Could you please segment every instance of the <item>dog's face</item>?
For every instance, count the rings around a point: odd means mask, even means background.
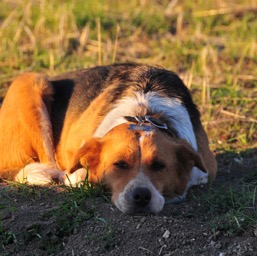
[[[130,129],[131,125],[127,124],[121,124],[110,131],[102,138],[93,138],[80,149],[77,155],[75,162],[82,166],[89,166],[90,178],[92,182],[97,182],[101,181],[112,191],[112,200],[119,210],[125,213],[131,213],[139,211],[145,211],[155,213],[160,212],[164,205],[165,198],[171,198],[184,192],[190,177],[190,171],[195,166],[206,172],[203,162],[200,157],[191,147],[188,143],[181,139],[173,138],[161,130],[155,129],[150,126],[145,130]]]

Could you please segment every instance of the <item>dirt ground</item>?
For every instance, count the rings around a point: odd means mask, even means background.
[[[74,194],[70,199],[69,193],[58,187],[46,188],[31,188],[12,185],[2,182],[0,186],[0,210],[2,221],[0,228],[0,238],[2,242],[0,250],[0,255],[141,255],[216,255],[221,256],[234,255],[257,255],[257,222],[234,234],[230,234],[227,229],[217,224],[217,211],[211,211],[201,199],[204,195],[209,193],[207,186],[191,189],[187,201],[176,205],[166,205],[161,214],[153,215],[138,214],[133,216],[123,214],[110,203],[108,197],[102,196],[75,200]],[[257,167],[256,150],[244,156],[243,161],[237,161],[234,156],[223,154],[217,156],[219,167],[219,173],[212,187],[214,191],[218,190],[222,187],[232,187],[236,189],[240,184],[239,180],[250,172],[256,172]],[[225,213],[221,209],[219,218],[223,218]]]

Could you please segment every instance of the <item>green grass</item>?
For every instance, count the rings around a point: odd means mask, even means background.
[[[12,232],[5,229],[3,225],[2,221],[0,221],[0,254],[3,250],[4,251],[5,246],[14,242],[15,240],[16,242],[16,235]]]
[[[232,236],[237,235],[246,231],[249,227],[253,227],[256,223],[257,217],[257,173],[253,172],[241,179],[238,179],[232,183],[234,185],[225,185],[221,187],[212,189],[212,188],[206,193],[195,196],[194,200],[197,200],[205,209],[205,214],[211,215],[211,221],[210,226],[213,232],[221,231],[228,235]]]
[[[103,224],[102,233],[100,240],[105,241],[106,245],[111,244],[112,240],[112,234],[114,231],[113,227],[105,220],[97,215],[98,213],[96,207],[93,203],[85,203],[90,198],[94,198],[98,196],[103,196],[102,185],[93,185],[86,179],[80,186],[72,187],[63,187],[66,191],[67,196],[60,206],[55,209],[44,214],[41,219],[55,218],[56,221],[55,226],[55,231],[50,234],[47,238],[44,238],[42,249],[50,254],[53,253],[57,253],[62,247],[62,240],[63,238],[72,234],[81,228],[81,224],[87,221],[92,220],[96,222],[100,222]]]
[[[23,244],[24,245],[40,240],[40,248],[50,254],[54,254],[58,252],[62,249],[62,243],[64,238],[72,234],[81,228],[82,223],[88,221],[92,221],[101,223],[101,237],[93,238],[103,242],[103,246],[105,250],[109,250],[113,245],[114,228],[104,219],[99,215],[96,208],[94,199],[99,196],[101,196],[105,198],[103,194],[103,186],[100,184],[95,185],[90,183],[86,177],[85,181],[75,187],[67,186],[62,187],[53,185],[52,189],[58,189],[59,191],[52,192],[48,189],[36,186],[29,186],[25,184],[15,183],[10,182],[6,194],[4,191],[0,191],[1,192],[0,196],[8,197],[10,203],[0,204],[0,254],[5,251],[5,246],[12,244],[14,244],[14,250],[19,250],[19,245]],[[43,198],[47,199],[48,197],[56,196],[55,193],[62,193],[60,204],[56,204],[56,208],[49,210],[45,210],[42,214],[38,222],[24,227],[18,231],[14,231],[5,227],[2,218],[7,212],[13,214],[11,213],[17,210],[11,205],[14,205],[25,198],[30,201],[35,202]],[[53,228],[50,233],[45,233],[46,225],[39,222],[42,221],[46,221],[53,218]],[[12,199],[13,197],[16,201],[12,203]]]
[[[86,198],[91,197],[96,197],[101,195],[102,196],[103,195],[104,185],[101,183],[95,184],[91,183],[88,179],[88,173],[89,175],[88,167],[86,167],[86,170],[87,174],[84,181],[80,182],[79,184],[67,186],[63,186],[63,187],[74,199],[83,200]]]

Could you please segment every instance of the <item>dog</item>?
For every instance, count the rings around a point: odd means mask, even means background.
[[[0,112],[0,178],[5,179],[39,185],[46,185],[54,181],[73,186],[87,178],[90,182],[95,183],[101,182],[112,194],[112,200],[119,210],[129,214],[140,211],[158,213],[163,209],[165,202],[176,202],[184,199],[187,189],[192,186],[206,183],[215,179],[217,168],[215,158],[209,148],[208,138],[201,124],[199,111],[193,102],[189,91],[176,74],[161,67],[136,64],[131,63],[96,67],[75,71],[51,78],[35,73],[27,73],[19,76],[11,85],[4,99]]]

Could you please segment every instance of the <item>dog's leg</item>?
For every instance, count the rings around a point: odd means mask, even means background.
[[[22,181],[27,180],[35,184],[49,183],[51,176],[57,176],[51,172],[57,169],[55,162],[53,142],[52,129],[49,112],[53,92],[51,84],[42,75],[28,73],[21,76],[16,79],[11,86],[4,100],[0,113],[0,176],[8,179],[8,174],[5,170],[15,170],[20,169],[18,175],[13,179]],[[38,176],[39,172],[46,177],[45,181],[34,182],[33,176]],[[45,165],[38,164],[31,166],[29,164],[39,162]],[[24,171],[24,167],[28,164],[28,171]],[[14,173],[9,173],[9,177],[15,177]],[[28,176],[21,179],[23,174]]]

